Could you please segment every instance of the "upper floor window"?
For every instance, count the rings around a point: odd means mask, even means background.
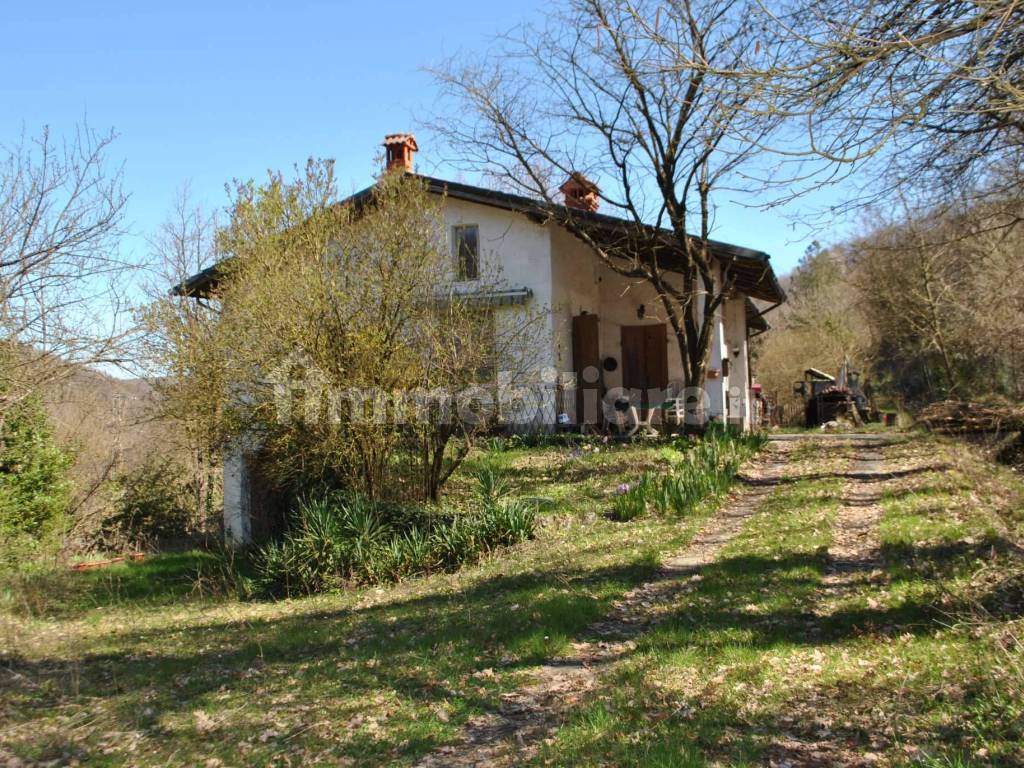
[[[453,254],[455,259],[456,275],[459,280],[473,280],[479,278],[479,225],[459,225],[453,227]]]

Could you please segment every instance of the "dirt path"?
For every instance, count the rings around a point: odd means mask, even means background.
[[[829,548],[829,564],[822,582],[827,594],[846,588],[857,581],[868,580],[877,575],[880,566],[878,528],[882,513],[880,503],[885,481],[890,477],[885,470],[882,449],[884,439],[858,445],[847,476],[848,481],[844,489],[842,503],[833,526],[832,543]]]
[[[726,543],[730,541],[785,475],[789,455],[797,442],[776,443],[742,472],[744,484],[738,494],[710,519],[687,547],[667,560],[652,579],[624,595],[609,614],[590,626],[566,656],[554,659],[538,668],[532,684],[506,695],[500,711],[473,719],[464,728],[461,743],[436,750],[416,764],[422,768],[511,765],[520,763],[535,754],[542,741],[556,729],[566,714],[597,682],[603,668],[634,648],[634,639],[671,609],[676,595],[697,585],[701,568],[711,562]]]
[[[859,439],[850,443],[853,453],[842,496],[842,503],[834,520],[826,570],[822,578],[815,614],[823,619],[831,613],[835,601],[850,591],[875,582],[883,577],[879,545],[879,525],[882,514],[880,502],[889,474],[886,470],[882,449],[886,441],[883,437],[872,440]],[[814,738],[784,731],[769,748],[770,764],[790,768],[822,768],[829,766],[848,768],[866,768],[876,763],[858,752],[856,745],[845,742],[837,736]]]

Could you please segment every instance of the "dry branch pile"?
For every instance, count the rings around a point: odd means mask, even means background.
[[[918,423],[931,431],[948,434],[993,433],[997,434],[1024,431],[1024,406],[1008,404],[983,404],[964,401],[946,400],[929,405],[918,415]]]

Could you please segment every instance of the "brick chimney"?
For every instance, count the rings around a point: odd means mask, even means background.
[[[564,203],[567,207],[590,212],[597,212],[599,205],[599,188],[580,173],[573,173],[560,189],[564,196]]]
[[[386,134],[383,144],[385,148],[386,158],[385,170],[389,172],[396,169],[407,172],[413,172],[413,157],[418,148],[414,134],[409,133]]]

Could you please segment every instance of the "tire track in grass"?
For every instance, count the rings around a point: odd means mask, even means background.
[[[637,651],[602,672],[601,684],[552,739],[547,739],[535,764],[582,765],[755,765],[761,735],[748,731],[750,720],[743,701],[754,691],[734,675],[750,662],[757,675],[779,644],[814,642],[806,627],[811,594],[818,583],[825,559],[817,553],[827,545],[842,486],[845,461],[834,446],[803,436],[793,444],[783,475],[773,481],[772,493],[759,501],[755,514],[743,518],[741,527],[675,595],[664,619],[637,641]]]
[[[819,623],[828,621],[839,603],[853,592],[876,586],[883,577],[879,531],[882,515],[881,502],[886,482],[891,476],[886,470],[882,449],[887,442],[883,436],[873,440],[860,440],[856,443],[849,443],[853,453],[842,494],[842,501],[833,521],[826,566],[815,596],[814,614]],[[871,753],[862,754],[859,750],[863,745],[853,743],[822,728],[806,728],[817,733],[814,737],[784,729],[767,748],[770,764],[792,768],[809,768],[821,766],[840,766],[851,768],[874,765],[878,759]],[[799,717],[789,717],[791,721],[799,721]]]
[[[543,740],[556,729],[570,709],[598,684],[602,670],[634,649],[636,639],[676,605],[675,596],[697,584],[700,570],[714,560],[720,550],[733,539],[783,478],[795,443],[782,443],[774,445],[742,471],[743,488],[722,506],[683,550],[666,560],[652,579],[624,595],[608,615],[591,625],[567,655],[553,659],[536,670],[533,683],[504,696],[501,710],[471,720],[463,729],[460,743],[438,748],[416,764],[421,768],[516,765],[534,756]]]

